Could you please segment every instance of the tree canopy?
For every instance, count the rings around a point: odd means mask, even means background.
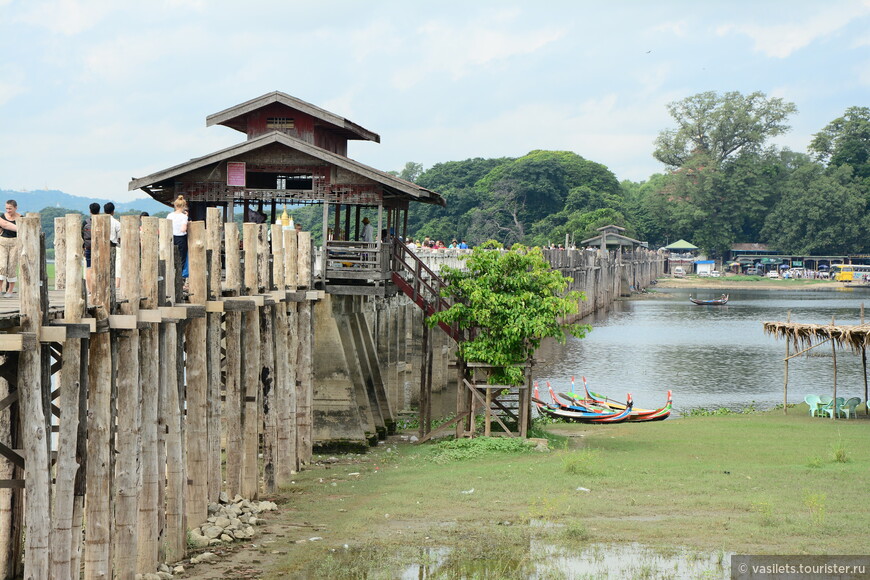
[[[851,166],[856,176],[861,179],[870,179],[870,107],[849,107],[843,116],[836,119],[830,123],[821,131],[815,135],[808,149],[813,153],[816,159],[833,167],[839,167],[843,165]]]
[[[682,168],[694,155],[703,155],[716,166],[743,152],[759,150],[769,138],[785,133],[791,128],[785,123],[791,115],[797,112],[796,106],[779,98],[767,98],[761,91],[743,95],[736,91],[721,94],[709,90],[666,105],[678,128],[663,130],[656,140],[654,157],[670,168]]]
[[[571,280],[549,266],[540,249],[516,245],[508,251],[490,251],[501,247],[496,241],[475,248],[465,261],[465,269],[442,267],[441,275],[448,285],[444,296],[454,299],[451,307],[428,318],[427,323],[433,326],[438,323],[456,324],[463,330],[476,329],[470,340],[459,342],[459,356],[466,361],[483,362],[500,368],[490,376],[490,384],[523,384],[523,370],[519,367],[528,361],[545,337],[551,337],[563,343],[568,333],[581,338],[591,329],[586,325],[560,322],[564,317],[577,312],[579,301],[586,298],[580,291],[564,292]]]

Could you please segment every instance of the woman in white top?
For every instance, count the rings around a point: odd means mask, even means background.
[[[182,278],[188,278],[188,252],[187,231],[188,225],[187,202],[180,194],[177,199],[173,202],[174,210],[166,216],[172,223],[174,244],[178,250],[180,259],[182,266]]]

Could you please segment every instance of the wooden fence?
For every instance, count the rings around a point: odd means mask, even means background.
[[[188,224],[189,278],[182,281],[169,220],[150,217],[121,216],[121,245],[114,249],[109,242],[110,216],[92,217],[92,276],[88,294],[83,281],[81,215],[55,219],[56,291],[48,292],[44,243],[38,214],[29,214],[20,220],[18,232],[21,254],[20,311],[5,314],[9,320],[0,341],[0,473],[0,577],[63,578],[128,578],[155,571],[160,562],[175,562],[186,556],[186,531],[207,521],[209,503],[218,502],[221,491],[254,500],[262,490],[273,491],[312,457],[312,304],[320,295],[312,289],[310,234],[273,225],[243,224],[243,253],[236,224],[221,224],[219,209],[209,208],[206,221]],[[120,271],[114,272],[114,252],[120,251]]]

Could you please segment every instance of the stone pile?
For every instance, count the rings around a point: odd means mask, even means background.
[[[226,493],[220,493],[220,503],[208,505],[209,518],[200,526],[191,530],[188,535],[188,543],[193,548],[202,548],[230,543],[239,540],[246,540],[252,538],[255,534],[255,526],[261,523],[260,513],[277,510],[277,506],[274,502],[266,501],[247,500],[238,495],[230,502]]]

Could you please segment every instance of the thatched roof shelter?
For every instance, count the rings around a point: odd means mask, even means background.
[[[870,342],[870,324],[846,325],[836,325],[832,319],[831,324],[806,324],[791,322],[763,322],[764,332],[777,338],[786,338],[786,351],[784,361],[784,410],[787,414],[788,364],[790,359],[801,355],[814,348],[826,343],[830,344],[832,349],[832,358],[833,398],[837,398],[837,366],[836,347],[848,348],[861,355],[864,378],[864,399],[866,404],[868,397],[868,384],[866,350]],[[789,351],[792,345],[797,352],[793,354]],[[862,305],[861,312],[862,323],[864,318]],[[835,412],[831,418],[837,418]]]
[[[790,322],[763,322],[765,333],[773,336],[778,339],[784,338],[790,341],[797,349],[805,349],[816,345],[821,342],[831,340],[838,346],[842,348],[850,348],[854,351],[858,352],[870,345],[870,324],[850,325],[834,325],[806,324]]]

